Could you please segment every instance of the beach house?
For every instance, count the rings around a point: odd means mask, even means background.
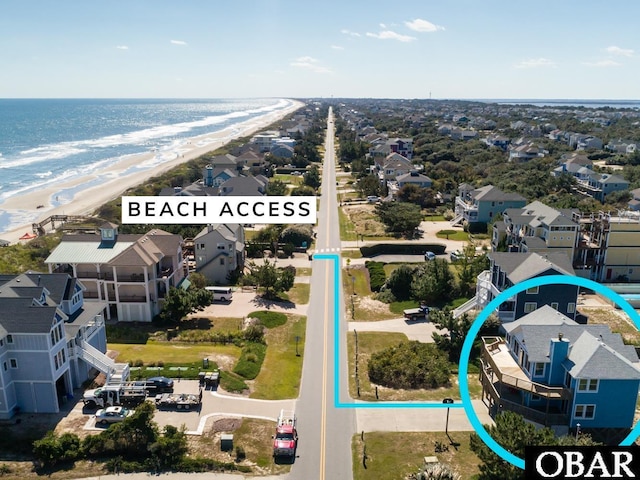
[[[505,337],[484,337],[481,364],[482,398],[492,415],[505,411],[513,411],[532,421],[543,425],[565,427],[586,432],[607,429],[607,434],[618,428],[624,433],[633,426],[640,379],[640,366],[634,346],[624,345],[621,335],[612,333],[607,325],[580,325],[549,306],[544,306],[515,321],[504,325]]]
[[[526,203],[526,199],[517,193],[506,193],[492,185],[476,188],[468,184],[463,183],[459,185],[459,192],[455,202],[455,217],[452,221],[452,226],[463,222],[472,223],[489,223],[495,215],[503,212],[508,208],[519,208],[524,207]]]
[[[194,239],[196,271],[204,275],[211,284],[225,285],[229,283],[229,275],[244,267],[245,255],[245,241],[244,228],[238,224],[212,224],[206,226]]]
[[[57,413],[62,403],[85,381],[101,371],[108,375],[127,375],[128,366],[116,363],[106,356],[106,338],[104,322],[105,302],[85,302],[83,296],[85,288],[81,282],[67,274],[26,273],[19,275],[0,275],[0,419],[7,419],[19,412],[48,413]]]
[[[154,229],[145,234],[119,234],[117,225],[106,223],[100,227],[100,234],[79,234],[63,236],[60,243],[51,253],[45,261],[48,265],[50,273],[66,273],[81,281],[86,288],[83,296],[87,302],[107,303],[107,318],[114,318],[120,321],[150,322],[161,310],[163,300],[170,287],[178,285],[184,276],[182,248],[182,237],[158,229]]]

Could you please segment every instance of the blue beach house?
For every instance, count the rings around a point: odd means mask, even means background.
[[[621,336],[611,332],[607,325],[580,325],[549,306],[545,306],[503,327],[506,332],[505,338],[483,337],[481,381],[483,400],[493,415],[506,410],[515,412],[534,422],[548,426],[560,426],[584,431],[600,429],[625,430],[633,426],[640,379],[640,363],[634,347],[624,344]]]

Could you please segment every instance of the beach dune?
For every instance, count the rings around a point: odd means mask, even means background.
[[[8,198],[0,206],[0,210],[9,213],[14,218],[24,218],[24,223],[0,234],[0,239],[15,243],[26,233],[32,233],[32,223],[42,221],[52,215],[89,215],[102,205],[121,195],[127,190],[182,163],[189,161],[221,147],[235,139],[253,134],[304,106],[302,102],[294,101],[290,107],[254,118],[219,131],[191,138],[175,152],[175,158],[165,161],[158,166],[132,173],[127,171],[153,159],[157,153],[152,152],[131,156],[115,161],[112,165],[88,175],[75,178],[67,182],[55,184],[37,191]],[[59,206],[51,206],[59,191],[77,191],[72,199]],[[97,185],[96,179],[102,179]]]

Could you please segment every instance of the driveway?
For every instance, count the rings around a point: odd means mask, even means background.
[[[218,317],[243,318],[247,316],[252,312],[259,310],[265,310],[303,315],[307,315],[308,305],[300,305],[289,302],[275,302],[263,299],[254,292],[250,292],[234,291],[232,302],[215,302],[201,311],[191,315],[191,317]]]
[[[437,332],[442,334],[446,333],[446,329],[438,331],[434,324],[428,321],[418,321],[410,322],[403,318],[399,319],[395,319],[367,322],[362,322],[356,321],[348,323],[349,332],[355,330],[359,332],[396,332],[403,333],[407,336],[409,340],[416,340],[425,343],[433,343],[432,333]]]

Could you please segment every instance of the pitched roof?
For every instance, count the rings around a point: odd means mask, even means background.
[[[521,201],[525,202],[527,200],[520,195],[516,193],[506,193],[496,187],[492,185],[488,185],[483,187],[477,188],[471,193],[471,197],[478,201]]]
[[[543,273],[551,270],[555,271],[559,274],[572,275],[576,275],[568,257],[565,253],[547,253],[541,254],[533,252],[490,252],[488,256],[507,276],[510,281],[515,284],[527,279],[535,277]]]
[[[571,343],[567,359],[562,363],[574,378],[624,379],[622,378],[640,379],[640,365],[634,348],[624,344],[621,335],[611,332],[607,325],[580,325],[549,306],[545,305],[537,310],[503,326],[506,331],[519,340],[525,346],[530,362],[549,363],[550,341],[561,333],[563,339]]]

